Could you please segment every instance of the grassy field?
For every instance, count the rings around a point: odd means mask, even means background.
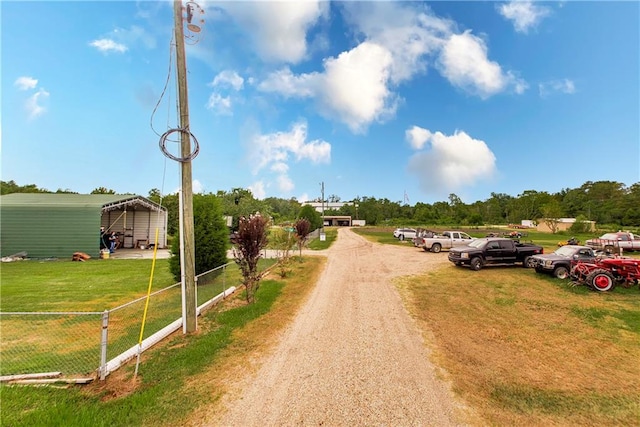
[[[480,425],[566,426],[640,425],[640,292],[638,285],[631,288],[618,287],[611,293],[597,293],[522,267],[487,267],[478,272],[449,265],[423,276],[403,278],[397,281],[397,285],[409,310],[417,320],[426,340],[434,350],[433,357],[437,364],[444,369],[456,392],[469,402],[481,419]],[[533,232],[526,236],[549,252],[557,248],[558,235]],[[357,230],[372,241],[387,242],[393,229]],[[485,232],[471,233],[478,238]],[[583,241],[590,236],[576,236]]]
[[[138,343],[144,314],[152,260],[98,260],[81,263],[66,261],[26,261],[3,264],[1,289],[2,333],[2,343],[0,375],[60,371],[66,375],[90,375],[100,366],[102,320],[102,312],[109,309],[107,359],[115,357]],[[165,289],[175,283],[169,271],[167,260],[158,260],[144,324],[144,339],[181,317],[181,286]],[[241,285],[241,276],[235,262],[223,269],[210,273],[198,280],[197,293],[197,305],[201,305],[230,287]],[[261,269],[271,265],[275,260],[261,260]],[[38,312],[42,314],[5,314],[9,312]],[[112,310],[126,302],[126,307]]]
[[[442,374],[479,417],[478,425],[570,426],[640,426],[640,290],[636,287],[627,289],[620,287],[609,293],[595,293],[522,267],[488,267],[478,272],[446,265],[425,275],[398,279],[396,284],[408,309],[417,322],[432,353],[433,361],[443,369]],[[270,339],[289,322],[312,288],[324,262],[322,257],[305,257],[303,262],[292,262],[293,272],[284,279],[266,280],[259,291],[258,304],[247,308],[238,299],[237,308],[207,314],[199,322],[200,332],[189,337],[177,336],[167,344],[144,355],[140,376],[134,382],[131,365],[110,376],[106,384],[97,383],[87,388],[58,389],[2,387],[2,425],[21,426],[40,425],[95,426],[146,425],[179,425],[191,412],[197,415],[205,403],[215,402],[224,394],[227,381],[249,366],[251,358],[269,345]],[[389,231],[360,229],[372,239],[388,239]],[[534,241],[552,250],[558,235],[545,238],[535,236]],[[408,256],[443,256],[411,252]]]
[[[325,239],[326,240],[322,241],[318,238],[312,240],[308,245],[309,249],[314,250],[321,250],[328,249],[331,245],[337,238],[337,227],[325,227]]]
[[[56,261],[25,261],[2,264],[1,287],[2,299],[0,303],[1,311],[5,312],[18,311],[100,311],[111,308],[145,295],[148,287],[152,263],[151,259],[129,260],[108,259],[110,260],[90,260],[86,262]],[[168,260],[156,260],[156,267],[154,273],[153,290],[162,289],[175,283],[169,269]]]
[[[257,302],[250,306],[244,305],[242,292],[225,304],[208,312],[198,320],[199,332],[186,336],[177,333],[173,338],[144,354],[138,377],[133,379],[133,365],[125,366],[110,376],[106,382],[98,382],[86,387],[57,388],[0,386],[2,401],[1,425],[14,426],[62,425],[67,426],[141,426],[180,425],[182,420],[204,403],[210,403],[212,393],[218,394],[224,392],[224,376],[243,363],[247,351],[266,345],[271,337],[285,325],[312,287],[324,263],[324,258],[310,257],[293,264],[292,274],[285,279],[264,280],[257,294]]]

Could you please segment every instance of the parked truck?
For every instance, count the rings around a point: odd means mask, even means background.
[[[458,231],[445,231],[443,233],[429,237],[423,237],[421,246],[424,250],[438,253],[443,249],[450,249],[457,246],[463,246],[468,244],[475,239],[466,233]]]
[[[559,279],[566,279],[569,277],[572,265],[579,261],[586,262],[594,262],[598,256],[594,250],[590,247],[577,245],[564,245],[552,253],[547,254],[533,255],[530,259],[537,273],[548,273]]]
[[[602,250],[609,253],[624,251],[640,251],[640,236],[629,232],[618,232],[614,233],[607,233],[601,236],[600,238],[590,239],[585,242],[585,245],[597,250]]]
[[[468,265],[472,270],[479,271],[484,265],[491,264],[511,264],[520,263],[525,267],[534,267],[532,256],[544,253],[543,247],[530,243],[523,243],[507,238],[500,238],[488,237],[473,240],[467,245],[452,248],[449,252],[448,259],[457,266]]]

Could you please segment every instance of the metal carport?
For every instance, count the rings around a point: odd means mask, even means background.
[[[165,208],[141,196],[133,195],[89,195],[38,193],[14,193],[0,197],[0,253],[2,257],[25,251],[29,258],[70,258],[74,252],[84,252],[92,256],[99,256],[100,225],[118,233],[123,241],[123,247],[134,247],[138,241],[153,243],[156,227],[159,231],[158,248],[166,247],[167,212]]]

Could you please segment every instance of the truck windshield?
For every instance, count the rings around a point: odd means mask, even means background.
[[[485,246],[488,241],[484,239],[476,239],[478,240],[474,240],[468,243],[468,247],[469,246],[476,248],[481,248]]]
[[[564,247],[561,247],[555,251],[555,254],[563,256],[571,257],[576,251],[574,248],[566,246],[562,246]]]

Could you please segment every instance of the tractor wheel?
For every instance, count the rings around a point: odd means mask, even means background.
[[[482,267],[482,262],[481,258],[477,257],[473,257],[475,258],[471,259],[470,264],[471,269],[475,271],[479,271]]]
[[[439,253],[441,250],[441,245],[438,243],[434,243],[431,248],[431,251],[435,253]]]
[[[616,283],[614,277],[612,273],[606,270],[602,269],[596,269],[588,275],[587,280],[587,284],[593,289],[600,292],[604,292],[609,291],[615,288]]]
[[[555,268],[553,272],[553,276],[559,279],[564,280],[568,278],[569,276],[569,270],[564,266],[560,266]]]

